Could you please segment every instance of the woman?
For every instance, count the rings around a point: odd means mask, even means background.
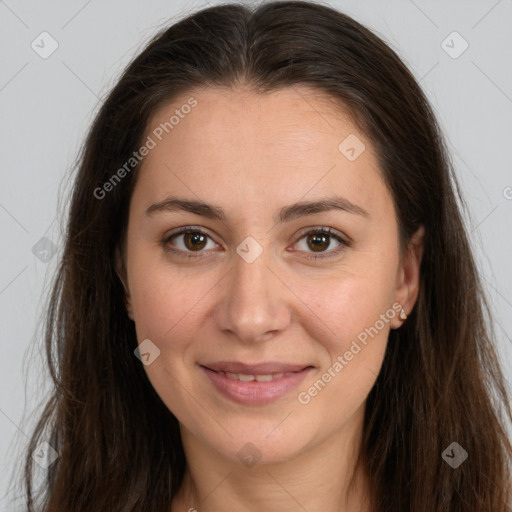
[[[46,340],[55,391],[31,439],[25,469],[29,510],[34,510],[33,453],[44,441],[59,455],[48,468],[40,510],[49,511],[320,510],[379,512],[505,512],[510,501],[510,446],[505,419],[512,420],[504,379],[493,346],[492,325],[457,202],[456,182],[438,125],[422,91],[398,56],[368,29],[330,7],[303,2],[270,2],[253,9],[233,3],[196,12],[159,34],[130,65],[99,111],[85,144],[71,202],[64,254],[51,299]]]

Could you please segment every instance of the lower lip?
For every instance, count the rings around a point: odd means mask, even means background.
[[[301,383],[308,373],[315,368],[309,367],[302,370],[291,375],[284,375],[280,378],[261,382],[254,380],[249,382],[245,382],[229,378],[206,367],[200,366],[202,370],[208,377],[213,385],[221,394],[235,402],[246,405],[263,405],[272,402],[285,395],[295,388]]]

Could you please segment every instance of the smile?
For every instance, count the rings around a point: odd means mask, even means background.
[[[301,370],[285,372],[262,374],[247,374],[216,370],[200,365],[200,369],[208,378],[214,390],[224,397],[236,403],[247,405],[264,405],[283,397],[295,389],[314,368],[309,366]]]

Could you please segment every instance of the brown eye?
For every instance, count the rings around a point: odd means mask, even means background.
[[[164,237],[162,241],[162,244],[165,250],[179,256],[190,257],[205,257],[208,251],[202,249],[207,249],[218,248],[218,246],[206,232],[196,229],[185,228],[180,231],[172,233]],[[210,247],[208,247],[208,243],[212,243]]]
[[[328,248],[330,240],[329,241],[330,236],[322,233],[312,234],[308,235],[307,240],[307,244],[313,244],[309,246],[316,252],[322,251]]]
[[[203,249],[206,244],[207,236],[199,232],[188,232],[184,234],[183,242],[185,246],[189,249],[193,251],[195,250],[199,250]]]
[[[336,232],[326,227],[320,227],[304,234],[296,244],[299,250],[310,254],[306,254],[306,258],[316,259],[321,258],[327,258],[336,256],[341,252],[352,245],[349,241],[345,240]],[[337,243],[334,247],[330,247],[333,241]],[[312,255],[310,253],[318,253]]]

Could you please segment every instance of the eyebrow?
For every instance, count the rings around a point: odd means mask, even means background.
[[[351,202],[347,199],[339,196],[333,196],[313,201],[296,203],[283,207],[274,218],[274,222],[279,223],[284,223],[305,216],[332,210],[339,210],[365,217],[370,216],[367,210]],[[226,216],[222,208],[199,200],[191,200],[170,196],[163,200],[150,206],[146,211],[146,216],[159,212],[182,210],[211,219],[226,223]]]

